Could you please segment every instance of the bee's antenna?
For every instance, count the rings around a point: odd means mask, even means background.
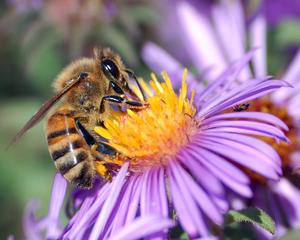
[[[146,95],[143,88],[142,87],[138,79],[132,70],[128,69],[124,70],[128,73],[128,75],[134,79],[143,97],[144,102],[147,98],[146,97]]]

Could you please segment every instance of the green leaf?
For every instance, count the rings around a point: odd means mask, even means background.
[[[238,222],[244,222],[253,224],[262,228],[274,235],[275,233],[275,224],[271,217],[261,209],[257,208],[250,207],[250,208],[243,209],[238,211],[234,211],[234,210],[229,211],[225,217],[225,224],[230,224]]]

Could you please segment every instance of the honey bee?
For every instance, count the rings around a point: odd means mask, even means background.
[[[108,48],[95,48],[93,58],[83,58],[76,61],[67,66],[57,77],[54,82],[55,95],[42,105],[42,106],[11,141],[10,145],[16,141],[28,130],[41,120],[49,111],[54,105],[58,106],[48,115],[45,127],[45,134],[47,139],[49,152],[57,169],[68,181],[77,186],[83,188],[91,188],[96,172],[96,161],[103,166],[103,172],[101,176],[106,179],[112,178],[106,167],[103,159],[103,155],[108,155],[113,156],[117,154],[116,150],[110,146],[94,132],[94,126],[101,126],[105,127],[103,123],[109,116],[110,111],[113,111],[111,104],[115,105],[120,108],[126,107],[130,109],[140,109],[146,107],[145,98],[145,94],[133,72],[125,67],[119,55]],[[130,77],[134,79],[139,87],[144,99],[140,100],[129,86],[129,81]]]

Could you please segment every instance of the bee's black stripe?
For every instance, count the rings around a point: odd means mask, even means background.
[[[72,156],[72,159],[69,159],[62,164],[59,168],[60,173],[63,175],[65,174],[71,169],[81,162],[85,160],[88,156],[86,152],[82,151],[80,152],[74,156]]]
[[[65,147],[59,150],[53,151],[51,155],[52,155],[53,160],[56,161],[57,159],[62,157],[69,152],[70,152],[71,149],[75,149],[79,148],[83,146],[82,141],[83,140],[76,140],[72,142],[71,142]]]
[[[93,173],[92,175],[87,164],[84,164],[81,169],[79,174],[72,179],[72,183],[80,187],[89,188],[92,186],[93,178]]]
[[[77,131],[75,127],[71,128],[67,128],[62,130],[52,132],[48,134],[47,139],[48,140],[50,140],[57,137],[62,136],[69,134],[77,133]]]

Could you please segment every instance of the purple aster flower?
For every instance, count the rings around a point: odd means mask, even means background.
[[[232,107],[243,102],[252,100],[288,84],[278,80],[273,80],[269,77],[263,77],[243,82],[235,81],[255,52],[251,51],[234,63],[214,81],[195,95],[193,91],[188,91],[187,72],[184,71],[181,88],[178,94],[174,90],[170,79],[166,72],[162,74],[164,82],[160,83],[153,74],[149,86],[143,81],[142,86],[148,97],[147,101],[149,105],[146,109],[136,112],[128,110],[126,114],[115,113],[105,123],[105,128],[96,127],[95,131],[107,140],[120,154],[105,159],[110,165],[109,170],[113,176],[112,182],[97,181],[92,190],[83,190],[75,189],[71,197],[74,213],[66,226],[61,229],[58,220],[58,215],[65,191],[65,182],[60,176],[56,176],[49,213],[46,217],[36,223],[30,218],[25,222],[30,234],[36,234],[35,229],[47,229],[46,232],[55,238],[70,239],[123,239],[128,236],[132,239],[146,235],[151,237],[168,238],[168,230],[174,224],[169,218],[176,220],[190,237],[209,237],[213,226],[222,224],[224,214],[228,209],[225,188],[245,197],[252,197],[249,177],[241,169],[248,169],[269,179],[278,180],[281,173],[281,161],[274,149],[255,136],[269,137],[281,141],[288,141],[283,132],[287,127],[282,121],[270,114],[257,112],[233,112]]]
[[[183,70],[182,65],[161,50],[155,52],[166,58],[156,66],[160,68],[171,68],[170,75],[175,88],[180,88],[179,92],[174,91],[169,75],[163,73],[163,82],[159,83],[153,75],[149,86],[143,82],[143,87],[148,96],[148,108],[137,112],[128,110],[126,114],[116,114],[105,122],[105,128],[94,128],[97,133],[108,140],[109,144],[121,153],[115,157],[107,157],[106,161],[110,163],[109,170],[113,176],[112,182],[97,181],[91,190],[74,189],[70,201],[73,205],[70,209],[71,217],[67,225],[62,228],[58,218],[61,204],[64,198],[65,187],[60,176],[56,176],[49,212],[45,218],[35,221],[30,210],[25,222],[27,235],[46,231],[47,238],[75,239],[134,239],[145,236],[164,238],[168,238],[168,228],[173,227],[172,217],[192,239],[199,236],[210,237],[213,226],[222,224],[223,214],[229,207],[226,190],[247,198],[254,196],[248,170],[269,180],[279,180],[281,173],[281,160],[275,150],[260,138],[272,138],[279,142],[288,141],[283,132],[287,127],[285,123],[272,115],[260,112],[234,112],[232,108],[236,105],[256,99],[288,84],[283,81],[274,80],[261,74],[252,78],[248,64],[256,51],[252,50],[244,55],[244,45],[233,37],[233,44],[238,44],[227,49],[222,46],[226,41],[218,44],[219,48],[215,49],[212,41],[213,37],[203,34],[207,48],[203,54],[194,30],[207,27],[210,22],[198,16],[191,6],[181,3],[179,9],[182,16],[182,22],[186,21],[186,42],[196,67],[209,82],[207,86],[198,84],[193,76],[185,72],[182,81],[178,76]],[[233,10],[226,5],[227,14],[234,19],[241,8],[233,1],[229,1],[235,6]],[[215,21],[221,23],[223,5],[219,8],[215,8]],[[145,50],[144,54],[152,64],[161,59],[149,57],[153,52]],[[240,32],[235,29],[230,32],[235,36],[240,36]],[[205,33],[212,34],[213,28],[207,29]],[[226,30],[230,30],[230,25],[225,23]],[[217,59],[220,55],[224,60]],[[190,89],[195,88],[196,93]]]
[[[267,71],[266,52],[266,32],[267,24],[266,17],[262,11],[258,13],[249,25],[245,24],[246,20],[243,7],[241,1],[236,0],[234,1],[222,1],[211,6],[211,12],[204,13],[187,2],[181,2],[176,5],[177,12],[181,23],[181,31],[184,32],[185,41],[194,54],[194,64],[197,68],[198,72],[204,72],[206,79],[210,81],[223,70],[240,55],[247,51],[246,42],[246,35],[249,35],[250,46],[259,48],[252,59],[253,73],[251,72],[249,67],[245,67],[238,78],[239,81],[243,82],[253,76],[256,78],[266,75]],[[260,206],[274,217],[278,230],[277,236],[283,235],[285,227],[298,227],[300,206],[295,203],[300,201],[299,189],[286,179],[291,179],[291,171],[296,171],[300,168],[299,141],[299,85],[300,73],[299,69],[300,61],[300,52],[298,52],[282,78],[294,86],[293,88],[279,90],[260,99],[251,102],[250,110],[272,113],[282,119],[288,126],[290,130],[287,135],[291,141],[290,144],[282,143],[278,144],[272,141],[262,138],[277,150],[281,158],[284,169],[284,173],[287,178],[282,178],[277,183],[250,171],[245,171],[251,178],[253,184],[252,188],[253,194],[253,204]],[[182,68],[182,64],[179,63],[162,49],[152,43],[149,43],[144,46],[143,54],[145,61],[157,71],[167,68],[168,64],[157,61],[155,63],[151,62],[153,55],[160,54],[160,59],[165,59],[172,64],[168,65],[173,66],[170,71],[175,74]],[[272,199],[279,199],[275,204]],[[271,237],[264,234],[260,237]],[[213,55],[208,54],[212,49]],[[209,68],[213,70],[208,71],[204,70]],[[285,194],[287,190],[290,194]],[[281,209],[284,205],[286,209]]]
[[[63,233],[63,238],[78,239],[88,236],[92,239],[106,238],[117,233],[122,226],[132,223],[138,217],[143,217],[149,214],[155,214],[164,218],[172,217],[171,213],[175,211],[176,219],[190,237],[211,236],[210,230],[213,225],[222,223],[222,214],[228,210],[228,204],[224,194],[224,185],[233,191],[247,197],[252,196],[248,176],[240,170],[241,166],[263,175],[267,178],[277,180],[281,173],[280,158],[273,149],[262,141],[247,135],[269,136],[281,141],[287,141],[281,129],[287,129],[284,123],[271,115],[264,113],[224,113],[225,110],[239,103],[261,96],[282,86],[287,86],[283,81],[271,80],[269,76],[238,84],[237,88],[231,89],[230,83],[241,71],[253,53],[251,52],[242,59],[234,64],[213,83],[203,90],[195,99],[186,97],[188,93],[185,73],[179,95],[174,92],[171,82],[167,74],[163,73],[164,83],[159,83],[154,75],[149,87],[143,82],[143,87],[148,96],[149,107],[145,110],[136,113],[131,111],[124,115],[117,114],[105,123],[106,128],[94,128],[100,135],[108,139],[108,143],[121,153],[118,157],[105,159],[112,164],[112,171],[117,166],[121,169],[116,175],[112,183],[104,183],[84,197],[79,193],[81,201],[79,209],[69,222]],[[167,238],[167,232],[162,230],[157,235],[163,238]],[[225,88],[223,82],[228,82]]]

